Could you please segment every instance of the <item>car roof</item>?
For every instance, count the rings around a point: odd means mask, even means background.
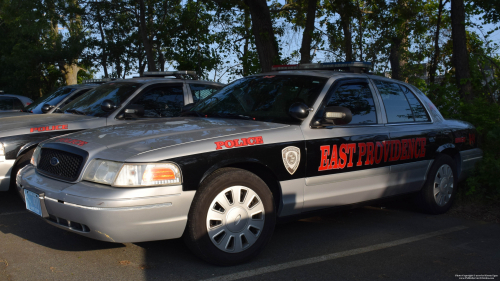
[[[99,86],[101,84],[92,83],[88,83],[90,84],[76,84],[64,86],[61,88],[72,88],[79,89],[94,88]]]
[[[113,80],[106,83],[123,82],[134,82],[146,84],[163,83],[182,83],[184,82],[196,84],[214,84],[225,85],[225,84],[217,82],[207,81],[202,80],[182,79],[173,78],[153,77],[133,77],[135,78],[119,79]]]
[[[25,101],[29,101],[33,102],[32,99],[28,98],[29,97],[19,95],[11,94],[0,93],[0,97],[15,97],[23,101],[23,100]]]
[[[367,78],[388,81],[386,82],[391,82],[403,84],[409,84],[402,81],[393,79],[371,73],[361,73],[347,72],[331,70],[281,70],[279,71],[275,71],[252,75],[253,76],[258,76],[281,75],[294,75],[313,76],[329,78]]]

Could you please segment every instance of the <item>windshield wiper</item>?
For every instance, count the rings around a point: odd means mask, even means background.
[[[86,115],[84,112],[76,110],[77,109],[67,109],[69,110],[65,110],[65,114],[66,112],[80,115]]]

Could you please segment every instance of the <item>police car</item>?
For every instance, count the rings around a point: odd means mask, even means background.
[[[275,71],[239,79],[201,101],[182,117],[158,121],[109,126],[68,135],[43,142],[36,149],[29,165],[18,174],[17,187],[24,197],[28,209],[52,225],[98,240],[121,243],[179,238],[183,236],[191,250],[206,261],[222,265],[242,263],[257,255],[270,240],[277,219],[306,215],[316,211],[369,202],[402,194],[412,194],[425,212],[436,214],[446,212],[453,203],[457,190],[457,182],[465,176],[482,156],[482,152],[477,146],[475,128],[468,123],[455,120],[445,120],[430,100],[415,87],[405,83],[365,73],[370,63],[351,63],[311,64],[275,67]]]
[[[9,94],[5,94],[1,89],[0,91],[0,117],[5,114],[14,114],[19,113],[23,110],[33,102],[30,98],[24,96]]]
[[[81,96],[90,90],[98,86],[103,83],[111,81],[111,79],[91,79],[87,80],[84,80],[82,84],[78,84],[65,86],[61,87],[38,99],[27,107],[25,111],[26,112],[38,114],[48,114],[53,113],[58,109],[68,104],[72,101]]]
[[[47,110],[47,114],[30,114],[19,116],[2,118],[0,122],[0,191],[7,191],[11,186],[15,191],[15,181],[11,181],[20,169],[29,163],[32,154],[36,146],[42,141],[57,136],[86,129],[100,127],[108,125],[120,125],[143,119],[148,120],[157,118],[178,116],[183,106],[193,103],[216,91],[224,86],[224,84],[197,80],[195,71],[171,71],[167,72],[145,72],[143,77],[115,80],[101,85],[75,98],[66,96],[65,99],[72,99],[70,103],[65,104],[64,98],[61,106],[51,106],[51,103],[39,104],[33,110]],[[68,89],[86,89],[90,86],[83,85],[62,88],[63,93]],[[91,83],[101,82],[92,79]]]

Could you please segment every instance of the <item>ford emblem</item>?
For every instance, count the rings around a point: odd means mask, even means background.
[[[56,157],[54,157],[50,159],[50,164],[53,166],[57,166],[60,162]]]

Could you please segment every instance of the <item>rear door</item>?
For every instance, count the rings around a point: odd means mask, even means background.
[[[379,109],[379,102],[374,93],[373,85],[369,83],[368,79],[345,79],[336,82],[325,98],[313,120],[310,128],[303,128],[306,141],[307,155],[307,164],[306,185],[304,191],[304,211],[331,207],[365,201],[386,196],[386,187],[390,171],[390,167],[383,161],[382,142],[389,139],[388,129],[384,125],[385,121]],[[350,109],[353,115],[352,121],[346,125],[340,125],[318,126],[325,106],[341,106]]]
[[[432,158],[432,151],[436,150],[439,137],[443,137],[442,131],[435,127],[427,111],[415,94],[406,86],[402,83],[388,82],[390,81],[373,79],[373,82],[380,95],[385,111],[387,118],[387,125],[390,135],[390,140],[388,146],[390,149],[389,160],[391,164],[391,184],[397,191],[397,193],[405,193],[415,191],[420,189],[423,183]]]

